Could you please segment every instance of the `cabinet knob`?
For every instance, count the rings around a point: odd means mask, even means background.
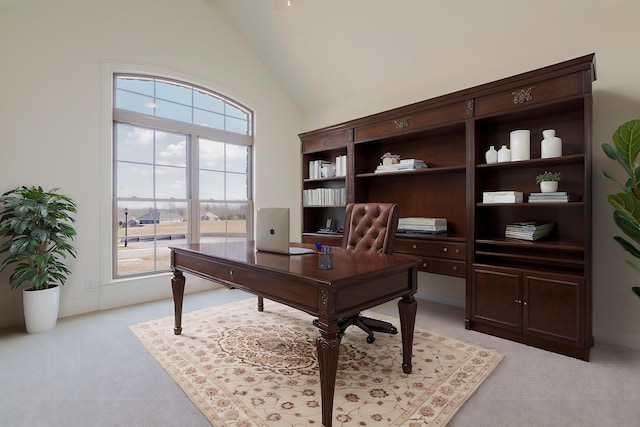
[[[425,261],[423,264],[424,269],[425,268],[427,268],[427,264]]]
[[[230,276],[231,280],[235,281],[237,277],[237,272],[236,274],[235,270],[230,270]]]
[[[458,267],[456,266],[454,266],[452,267],[453,271],[458,271]]]
[[[415,245],[414,243],[412,246],[413,249],[416,249],[417,247],[416,243]]]
[[[448,252],[448,248],[446,247],[444,247],[443,250],[443,252]]]
[[[526,301],[524,301],[523,304],[525,306],[527,306],[528,305]]]
[[[521,304],[522,302],[522,301],[517,299],[514,301],[518,304]]]
[[[456,249],[455,253],[458,254],[460,254],[460,249]]]

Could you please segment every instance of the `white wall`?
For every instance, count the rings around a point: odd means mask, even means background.
[[[385,14],[368,12],[366,22],[343,13],[334,27],[338,33],[341,23],[351,22],[350,32],[372,43],[360,43],[348,72],[362,76],[359,82],[341,99],[304,113],[302,126],[306,131],[349,120],[492,81],[594,52],[596,56],[597,80],[594,84],[593,159],[593,318],[595,339],[640,347],[640,301],[629,288],[640,283],[639,275],[624,263],[629,257],[611,238],[619,232],[612,220],[612,209],[606,201],[606,195],[618,190],[598,173],[597,167],[603,167],[624,178],[617,165],[602,154],[601,143],[611,142],[611,135],[622,122],[640,117],[640,93],[637,18],[640,14],[640,2],[629,0],[598,1],[594,0],[544,0],[530,1],[492,0],[480,2],[411,2],[410,8],[402,1]],[[464,282],[433,275],[420,275],[420,290],[438,299],[464,301]],[[329,51],[330,46],[319,46],[320,50]],[[377,54],[380,66],[373,65]],[[404,34],[412,38],[401,39]]]
[[[291,207],[294,213],[291,229],[299,233],[300,175],[298,138],[300,115],[278,84],[213,3],[208,5],[201,0],[110,0],[58,0],[30,2],[0,11],[0,191],[4,192],[18,185],[41,185],[45,187],[59,187],[78,203],[77,241],[78,258],[70,263],[73,275],[62,289],[60,315],[66,316],[170,295],[170,276],[114,282],[110,281],[110,133],[108,87],[110,70],[126,66],[163,71],[167,75],[191,80],[235,98],[255,111],[255,206],[274,205]],[[22,292],[9,292],[6,272],[0,276],[0,327],[22,322]],[[187,279],[187,289],[193,289],[194,280]]]

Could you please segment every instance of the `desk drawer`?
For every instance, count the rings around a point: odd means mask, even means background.
[[[397,252],[407,253],[420,256],[446,258],[460,260],[466,260],[466,244],[440,241],[430,242],[432,241],[395,239],[394,250]]]
[[[466,261],[456,261],[425,257],[422,261],[419,270],[432,273],[452,276],[466,278]]]

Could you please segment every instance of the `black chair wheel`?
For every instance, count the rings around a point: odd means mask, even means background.
[[[367,343],[371,344],[375,341],[375,337],[371,336],[368,336],[366,340],[367,342]]]

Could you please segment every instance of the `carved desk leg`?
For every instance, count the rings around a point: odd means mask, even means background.
[[[174,270],[174,275],[171,280],[172,286],[174,305],[174,335],[180,335],[182,330],[181,324],[183,301],[184,292],[185,284],[185,278],[181,271]]]
[[[402,363],[403,372],[407,374],[411,373],[412,367],[412,352],[415,322],[417,307],[417,303],[413,295],[403,296],[401,300],[398,302],[403,349],[403,365]]]
[[[340,340],[337,333],[338,329],[336,321],[326,329],[334,332],[328,333],[320,323],[320,335],[316,341],[320,375],[321,391],[322,423],[322,427],[328,427],[332,426],[332,416],[336,377],[337,373],[339,350]]]

